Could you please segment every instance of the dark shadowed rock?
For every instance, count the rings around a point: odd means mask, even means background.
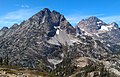
[[[5,31],[8,30],[8,27],[3,27],[1,30]]]

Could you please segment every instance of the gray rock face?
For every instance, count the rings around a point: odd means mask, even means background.
[[[4,54],[8,55],[9,59],[9,64],[12,65],[17,65],[29,67],[36,67],[40,60],[43,59],[46,64],[50,64],[47,61],[47,56],[48,54],[52,54],[56,49],[58,47],[59,49],[59,46],[56,47],[56,45],[48,44],[50,43],[46,42],[56,35],[58,26],[60,30],[64,30],[66,35],[69,34],[73,35],[75,34],[75,30],[71,25],[64,17],[64,16],[59,13],[55,11],[52,11],[52,12],[48,9],[46,8],[44,9],[33,16],[27,20],[22,22],[20,25],[15,24],[10,28],[9,29],[5,27],[0,31],[0,35],[3,37],[0,37],[0,57],[3,58],[6,56]],[[61,38],[65,37],[61,35],[60,38]],[[67,38],[65,42],[63,38],[64,44],[67,40]]]
[[[120,37],[119,34],[120,36],[120,31],[117,23],[113,22],[114,23],[108,24],[104,23],[104,22],[96,17],[90,17],[90,18],[80,21],[77,26],[83,31],[84,31],[84,33],[95,38],[96,39],[100,40],[101,41],[107,46],[114,52],[119,52],[120,51],[119,47],[120,41],[119,42]]]
[[[97,38],[95,35],[96,38],[102,41],[105,45],[111,49],[111,51],[115,52],[116,53],[120,51],[120,39],[119,41],[120,37],[119,34],[120,36],[120,30],[118,29],[113,29],[113,30],[103,33],[98,34]]]

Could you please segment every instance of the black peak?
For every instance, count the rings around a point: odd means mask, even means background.
[[[50,14],[51,12],[48,8],[44,8],[44,9],[40,11],[36,14],[34,15],[38,15],[39,17],[39,15]]]
[[[84,20],[87,21],[90,23],[96,23],[96,25],[99,21],[101,24],[102,25],[106,25],[106,23],[102,21],[102,20],[95,16],[92,16],[87,19]]]
[[[90,18],[94,19],[98,19],[98,17],[94,16],[92,16],[87,19],[92,19]]]
[[[115,25],[119,25],[115,22],[110,23],[112,24]]]
[[[94,23],[95,22],[96,23],[100,21],[100,23],[101,21],[104,25],[105,23],[97,17],[96,16],[93,16],[89,17],[87,19],[83,19],[81,20],[82,22],[86,21],[90,23]]]
[[[45,8],[42,10],[49,10],[49,8]]]
[[[49,10],[51,9],[45,8],[33,16],[43,17],[46,16],[50,16],[50,14],[57,15],[62,15],[60,13],[54,10],[53,11]]]
[[[101,20],[95,16],[92,16],[87,19],[88,20],[97,21]]]
[[[46,12],[51,13],[51,12],[55,14],[61,14],[57,11],[55,10],[51,11],[49,8],[45,8],[41,11],[44,12]]]
[[[118,28],[118,24],[115,22],[113,22],[110,24]]]
[[[5,26],[0,30],[7,30],[9,28]]]
[[[51,12],[48,8],[45,8],[43,9],[34,15],[30,18],[28,19],[31,20],[35,20],[39,22],[41,20],[43,20],[41,19],[45,16],[48,17],[49,16]]]
[[[46,11],[51,12],[48,8],[45,8],[41,11]]]
[[[57,14],[61,14],[55,10],[53,10],[52,13]]]

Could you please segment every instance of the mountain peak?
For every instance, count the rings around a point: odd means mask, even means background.
[[[55,10],[53,10],[52,13],[57,14],[61,14]]]
[[[82,23],[80,22],[84,23],[85,22],[89,24],[87,25],[91,25],[89,26],[93,25],[91,26],[101,24],[102,25],[106,25],[106,23],[102,21],[102,20],[95,16],[92,16],[86,19],[82,19],[79,23]]]
[[[8,30],[8,27],[4,26],[1,30]]]
[[[32,16],[32,19],[37,18],[35,19],[43,18],[45,14],[47,17],[51,12],[48,8],[44,8],[44,9],[40,11],[36,14]],[[30,17],[30,19],[31,19],[31,18]]]
[[[118,24],[116,22],[112,22],[111,25],[112,25],[117,28],[118,28]]]
[[[102,25],[106,25],[106,23],[102,21],[102,20],[95,16],[92,16],[87,19],[85,20],[88,21],[90,23],[95,23],[97,25],[101,24]]]
[[[81,29],[89,33],[89,32],[92,33],[90,32],[95,32],[101,27],[99,26],[105,25],[107,24],[95,16],[92,16],[87,19],[84,19],[79,22],[77,26]]]
[[[88,20],[97,20],[95,21],[100,20],[100,19],[95,16],[92,16],[87,19]]]
[[[63,30],[64,30],[68,33],[74,34],[73,33],[75,34],[75,32],[74,28],[66,19],[63,15],[56,11],[55,10],[51,11],[47,8],[45,8],[36,14],[32,16],[32,17],[20,24],[21,27],[22,25],[22,29],[19,31],[24,30],[25,30],[29,33],[34,31],[35,29],[37,33],[38,32],[40,32],[38,31],[42,29],[43,32],[45,32],[45,37],[48,36],[48,38],[50,33],[51,34],[54,35],[56,32],[56,28],[54,27],[58,27]],[[14,25],[12,26],[16,28],[17,26],[18,25]],[[42,32],[39,33],[44,34]],[[53,36],[50,35],[50,36],[51,37]]]
[[[50,12],[50,9],[46,8],[45,8],[41,11],[45,11]]]
[[[41,11],[39,12],[42,12],[43,15],[49,15],[51,13],[50,9],[46,8],[45,8]]]

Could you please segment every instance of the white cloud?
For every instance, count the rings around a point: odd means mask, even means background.
[[[0,28],[2,28],[4,26],[8,26],[9,27],[13,25],[14,23],[18,23],[18,24],[24,20],[28,19],[30,17],[36,13],[38,11],[34,9],[35,10],[31,9],[21,9],[11,12],[8,13],[3,16],[0,16]]]
[[[31,6],[27,5],[22,5],[16,4],[16,6],[23,8],[29,8]]]
[[[101,17],[99,18],[106,22],[109,23],[115,22],[120,23],[120,15],[115,15],[113,16],[109,16]]]
[[[29,8],[29,6],[27,5],[21,5],[22,8]]]

